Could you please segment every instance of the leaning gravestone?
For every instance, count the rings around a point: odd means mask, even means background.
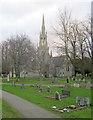
[[[91,83],[89,81],[86,85],[86,89],[89,90],[91,89]]]
[[[61,101],[60,96],[60,95],[56,90],[55,95],[55,99]]]
[[[47,92],[50,93],[51,93],[50,86],[47,87]]]
[[[24,89],[24,84],[22,83],[21,89]]]
[[[82,106],[86,106],[86,105],[90,106],[89,98],[85,97],[78,97],[77,95],[76,99],[76,103]]]

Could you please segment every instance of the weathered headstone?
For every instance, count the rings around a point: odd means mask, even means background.
[[[22,83],[21,89],[24,89],[24,84]]]
[[[67,97],[70,97],[70,91],[66,90],[62,90],[62,95],[67,95]]]
[[[77,79],[75,80],[76,82],[77,84]]]
[[[75,83],[74,86],[74,87],[78,87],[79,89],[80,85],[80,84]]]
[[[43,92],[43,88],[41,86],[39,89],[39,92]]]
[[[47,87],[47,92],[51,93],[50,86]]]
[[[55,99],[61,101],[59,92],[56,91],[55,94]]]
[[[83,78],[84,83],[85,82],[85,78]]]
[[[86,106],[86,105],[90,106],[89,98],[85,97],[78,97],[77,95],[76,99],[76,103],[82,106]]]
[[[81,79],[79,79],[79,83],[81,83]]]

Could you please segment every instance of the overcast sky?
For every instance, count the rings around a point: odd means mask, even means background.
[[[48,34],[48,41],[50,45],[52,38],[53,40],[53,36],[51,36],[51,32],[52,30],[51,26],[55,25],[56,23],[58,11],[59,7],[60,9],[64,9],[65,7],[71,10],[72,10],[72,16],[75,18],[82,19],[89,16],[90,15],[91,5],[91,0],[0,0],[0,42],[2,39],[2,41],[9,37],[9,36],[21,33],[26,33],[32,40],[35,44],[38,44],[40,32],[41,31],[42,17],[43,13],[44,13],[45,21],[45,27]]]

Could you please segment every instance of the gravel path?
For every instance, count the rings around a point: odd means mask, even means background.
[[[48,111],[42,108],[38,107],[38,106],[27,101],[19,97],[4,91],[2,91],[2,98],[6,101],[13,107],[17,110],[22,114],[24,115],[24,118],[59,118],[59,117]]]

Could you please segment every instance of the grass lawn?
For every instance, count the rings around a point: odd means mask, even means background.
[[[43,78],[42,80],[42,84],[45,85],[49,84],[50,85],[59,85],[57,84],[62,85],[66,84],[67,80],[66,82],[67,77],[63,77],[61,78],[56,78],[58,79],[56,83],[56,81],[54,78],[54,83],[52,83],[52,79],[50,78]],[[15,82],[18,84],[24,83],[25,84],[37,84],[35,83],[40,84],[41,84],[40,78],[34,78],[30,79],[18,78],[19,82]],[[6,78],[2,78],[2,82],[4,83],[12,83],[13,80],[16,80],[16,78],[10,78],[10,81],[8,82]],[[70,83],[73,84],[77,82],[71,80],[71,76],[70,79]],[[87,82],[91,81],[91,79],[89,78],[84,78],[88,81]],[[77,81],[78,80],[82,77],[76,77]],[[82,83],[84,83],[83,81]],[[78,82],[79,84],[79,81]]]
[[[43,93],[39,93],[38,90],[38,88],[37,87],[33,87],[25,86],[25,89],[21,89],[20,86],[13,87],[12,85],[3,85],[2,89],[16,95],[29,101],[32,103],[33,103],[48,110],[49,111],[50,111],[63,118],[91,118],[91,109],[92,108],[88,107],[85,109],[81,111],[82,110],[78,110],[70,113],[61,113],[53,111],[51,109],[53,106],[54,104],[57,108],[64,107],[70,105],[75,105],[76,103],[76,98],[77,96],[82,97],[89,97],[90,99],[90,104],[91,102],[91,91],[89,90],[84,89],[86,88],[78,88],[70,87],[71,96],[70,97],[61,99],[61,101],[58,101],[54,99],[45,98],[45,96],[50,96],[55,94],[55,91],[58,91],[61,95],[62,93],[62,91],[61,90],[65,88],[61,88],[52,86],[50,87],[52,92],[51,94],[46,92],[46,86],[43,86],[44,90],[44,92]]]
[[[2,118],[24,118],[22,114],[21,116],[21,113],[20,113],[6,102],[7,101],[2,100]]]

